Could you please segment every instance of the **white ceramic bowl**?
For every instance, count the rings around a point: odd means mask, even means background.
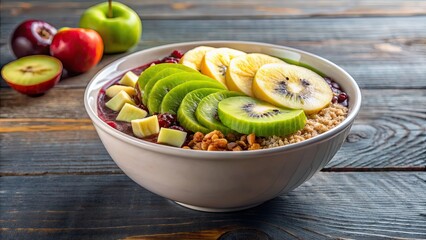
[[[85,107],[105,147],[113,159],[123,172],[141,186],[152,192],[190,208],[205,211],[232,211],[248,208],[262,203],[284,193],[291,191],[309,179],[329,162],[342,145],[359,110],[361,102],[361,94],[359,88],[353,78],[341,68],[329,61],[309,53],[295,49],[281,46],[261,43],[234,41],[206,41],[181,43],[161,46],[137,52],[122,58],[112,63],[99,72],[88,84],[84,97]],[[101,120],[97,114],[97,99],[99,91],[104,84],[127,71],[163,57],[167,56],[174,50],[186,51],[199,45],[206,45],[216,47],[229,47],[248,52],[265,53],[273,56],[287,58],[305,63],[319,70],[339,83],[350,97],[349,106],[350,110],[347,119],[338,126],[328,132],[302,142],[285,146],[262,150],[235,152],[212,152],[188,150],[151,143],[132,137],[112,128]]]

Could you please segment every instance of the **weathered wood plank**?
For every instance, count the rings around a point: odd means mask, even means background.
[[[229,40],[233,39],[273,43],[302,49],[317,54],[330,60],[346,69],[359,83],[361,87],[368,88],[426,88],[426,82],[423,78],[426,74],[426,32],[426,17],[414,17],[410,18],[380,18],[358,19],[314,19],[259,20],[255,21],[245,20],[221,20],[207,21],[203,20],[193,21],[147,20],[144,26],[144,32],[141,43],[133,51],[169,43],[191,40]],[[84,87],[94,74],[110,62],[126,54],[104,56],[103,62],[87,73],[62,81],[61,87]],[[0,66],[14,60],[6,44],[1,47]],[[2,36],[7,37],[11,32],[3,29],[8,26],[2,24]],[[64,25],[70,26],[77,24],[63,22]],[[5,87],[6,83],[0,80],[0,86]]]
[[[82,100],[83,89],[53,89],[45,96],[38,98],[30,98],[8,90],[1,102],[0,139],[1,160],[0,165],[0,175],[31,175],[72,173],[76,174],[120,172],[110,158],[96,134],[90,121],[85,112]],[[380,90],[379,96],[376,90],[363,90],[363,105],[359,115],[345,143],[333,159],[326,167],[326,171],[337,171],[352,168],[372,168],[377,169],[397,167],[409,169],[413,167],[426,167],[426,109],[423,103],[426,102],[426,93],[422,90]],[[83,144],[80,139],[86,139]]]
[[[178,42],[192,40],[214,40],[214,38],[221,40],[234,39],[236,35],[241,40],[248,40],[270,42],[286,41],[297,42],[310,42],[327,41],[330,45],[334,41],[338,42],[344,40],[361,40],[365,41],[372,40],[407,40],[411,43],[419,42],[424,44],[424,30],[426,16],[416,16],[418,17],[354,18],[343,19],[339,18],[327,18],[323,19],[315,18],[291,19],[265,19],[253,21],[248,19],[234,20],[182,20],[178,21],[174,20],[145,20],[142,39],[142,42],[149,43],[153,41],[157,44],[169,42]],[[13,30],[22,20],[21,18],[8,18],[8,22],[1,21],[1,38],[8,40],[10,35]],[[50,22],[58,28],[64,26],[76,27],[78,24],[78,19],[73,19],[72,14],[53,23],[47,14],[43,19]]]
[[[93,130],[79,130],[77,126],[75,130],[40,132],[42,131],[32,132],[2,133],[0,136],[1,148],[1,161],[0,163],[1,175],[33,175],[56,174],[82,174],[113,173],[122,173],[112,160],[102,144],[92,126],[84,124]]]
[[[248,210],[234,213],[218,214],[205,213],[188,210],[143,189],[123,175],[79,176],[0,177],[0,196],[2,213],[0,217],[0,235],[2,239],[68,239],[72,238],[81,239],[217,239],[222,235],[223,239],[237,239],[232,237],[242,237],[244,233],[270,237],[270,239],[318,239],[341,238],[372,239],[403,238],[408,239],[421,239],[426,237],[426,206],[425,201],[426,173],[395,173],[318,173],[309,181],[290,193],[276,198],[258,207]]]
[[[421,166],[426,167],[426,105],[416,101],[426,102],[426,91],[422,90],[411,90],[407,91],[401,90],[363,90],[363,103],[357,119],[345,143],[335,158],[328,164],[327,168],[356,166],[361,167],[398,166],[409,166],[407,159],[416,160],[416,166]]]
[[[122,2],[135,10],[144,19],[196,19],[200,18],[209,19],[218,19],[228,18],[232,19],[241,18],[257,18],[326,17],[377,16],[408,16],[426,14],[426,4],[422,0],[400,1],[389,1],[381,0],[372,2],[365,0],[353,1],[349,0],[337,1],[320,1],[310,0],[301,2],[297,1],[265,1],[247,0],[235,2],[231,1],[205,1],[193,0],[181,2],[182,1],[156,1],[152,0],[148,1],[122,0]],[[0,8],[2,16],[11,17],[23,17],[32,18],[37,17],[46,12],[57,18],[63,17],[64,10],[79,17],[83,10],[97,3],[96,1],[85,1],[81,0],[75,1],[64,0],[46,3],[42,1],[30,0],[18,2],[9,0],[3,0]]]
[[[83,119],[87,119],[88,116],[84,108],[84,89],[65,89],[61,88],[61,83],[50,90],[42,96],[36,97],[31,97],[18,93],[11,89],[0,89],[0,118],[60,118]]]
[[[38,118],[40,119],[33,118],[28,119],[0,119],[0,133],[27,132],[39,132],[62,131],[66,131],[87,130],[91,131],[95,130],[90,119],[63,119],[55,118],[51,119],[47,118]]]

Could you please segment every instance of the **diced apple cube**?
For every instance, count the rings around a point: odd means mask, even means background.
[[[159,132],[159,125],[157,115],[154,115],[149,117],[141,119],[132,120],[131,122],[133,133],[135,136],[141,138],[156,134]]]
[[[166,128],[161,128],[159,133],[157,141],[158,143],[165,144],[177,147],[181,147],[185,141],[186,139],[187,133],[179,130]]]
[[[129,103],[130,104],[135,105],[135,104],[131,97],[123,90],[116,95],[108,101],[105,105],[109,108],[114,111],[120,111],[122,107],[123,107],[125,103]]]
[[[119,113],[116,118],[117,121],[121,121],[130,122],[132,121],[130,120],[141,119],[146,117],[148,113],[144,110],[137,107],[128,103],[125,103],[123,107],[121,109]]]
[[[136,75],[131,71],[129,71],[123,76],[119,82],[119,84],[132,87],[134,88],[138,79],[138,76]]]
[[[131,96],[136,95],[136,91],[135,88],[127,86],[117,85],[113,85],[106,89],[105,93],[107,96],[112,98],[113,97],[119,93],[119,92],[123,90],[124,91]]]

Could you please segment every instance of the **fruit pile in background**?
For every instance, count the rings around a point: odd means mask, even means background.
[[[10,46],[13,53],[17,59],[4,66],[1,72],[2,77],[12,88],[21,93],[31,96],[37,96],[44,93],[59,82],[63,69],[71,73],[83,73],[88,71],[99,63],[104,53],[118,53],[127,51],[139,42],[142,32],[142,23],[137,13],[123,4],[116,2],[109,1],[91,7],[85,11],[81,17],[78,28],[69,28],[65,27],[58,30],[49,23],[39,20],[27,20],[18,25],[12,34]]]
[[[337,95],[345,94],[336,83],[307,68],[290,64],[272,56],[256,53],[246,53],[235,49],[200,46],[188,51],[183,55],[176,51],[162,60],[147,64],[139,76],[130,70],[118,81],[101,91],[99,104],[100,110],[99,116],[112,126],[129,134],[146,140],[178,147],[192,148],[191,144],[197,144],[194,136],[216,136],[215,139],[206,139],[212,143],[217,140],[221,144],[195,148],[205,150],[233,150],[237,147],[242,150],[261,149],[260,145],[255,139],[277,136],[288,136],[302,130],[307,122],[307,117],[316,114],[331,105]],[[235,139],[237,135],[242,139],[252,139],[244,146],[229,146],[228,138]],[[103,112],[113,111],[112,118],[106,119]],[[117,124],[123,124],[124,128]]]

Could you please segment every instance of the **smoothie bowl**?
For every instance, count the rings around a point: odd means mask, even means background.
[[[233,41],[207,41],[171,44],[140,51],[113,62],[98,73],[88,84],[84,97],[85,107],[108,153],[125,174],[141,186],[152,192],[190,208],[205,211],[234,211],[255,206],[294,189],[309,179],[328,163],[342,145],[359,110],[361,102],[361,93],[354,79],[341,68],[322,58],[299,50],[281,46],[261,43]]]

